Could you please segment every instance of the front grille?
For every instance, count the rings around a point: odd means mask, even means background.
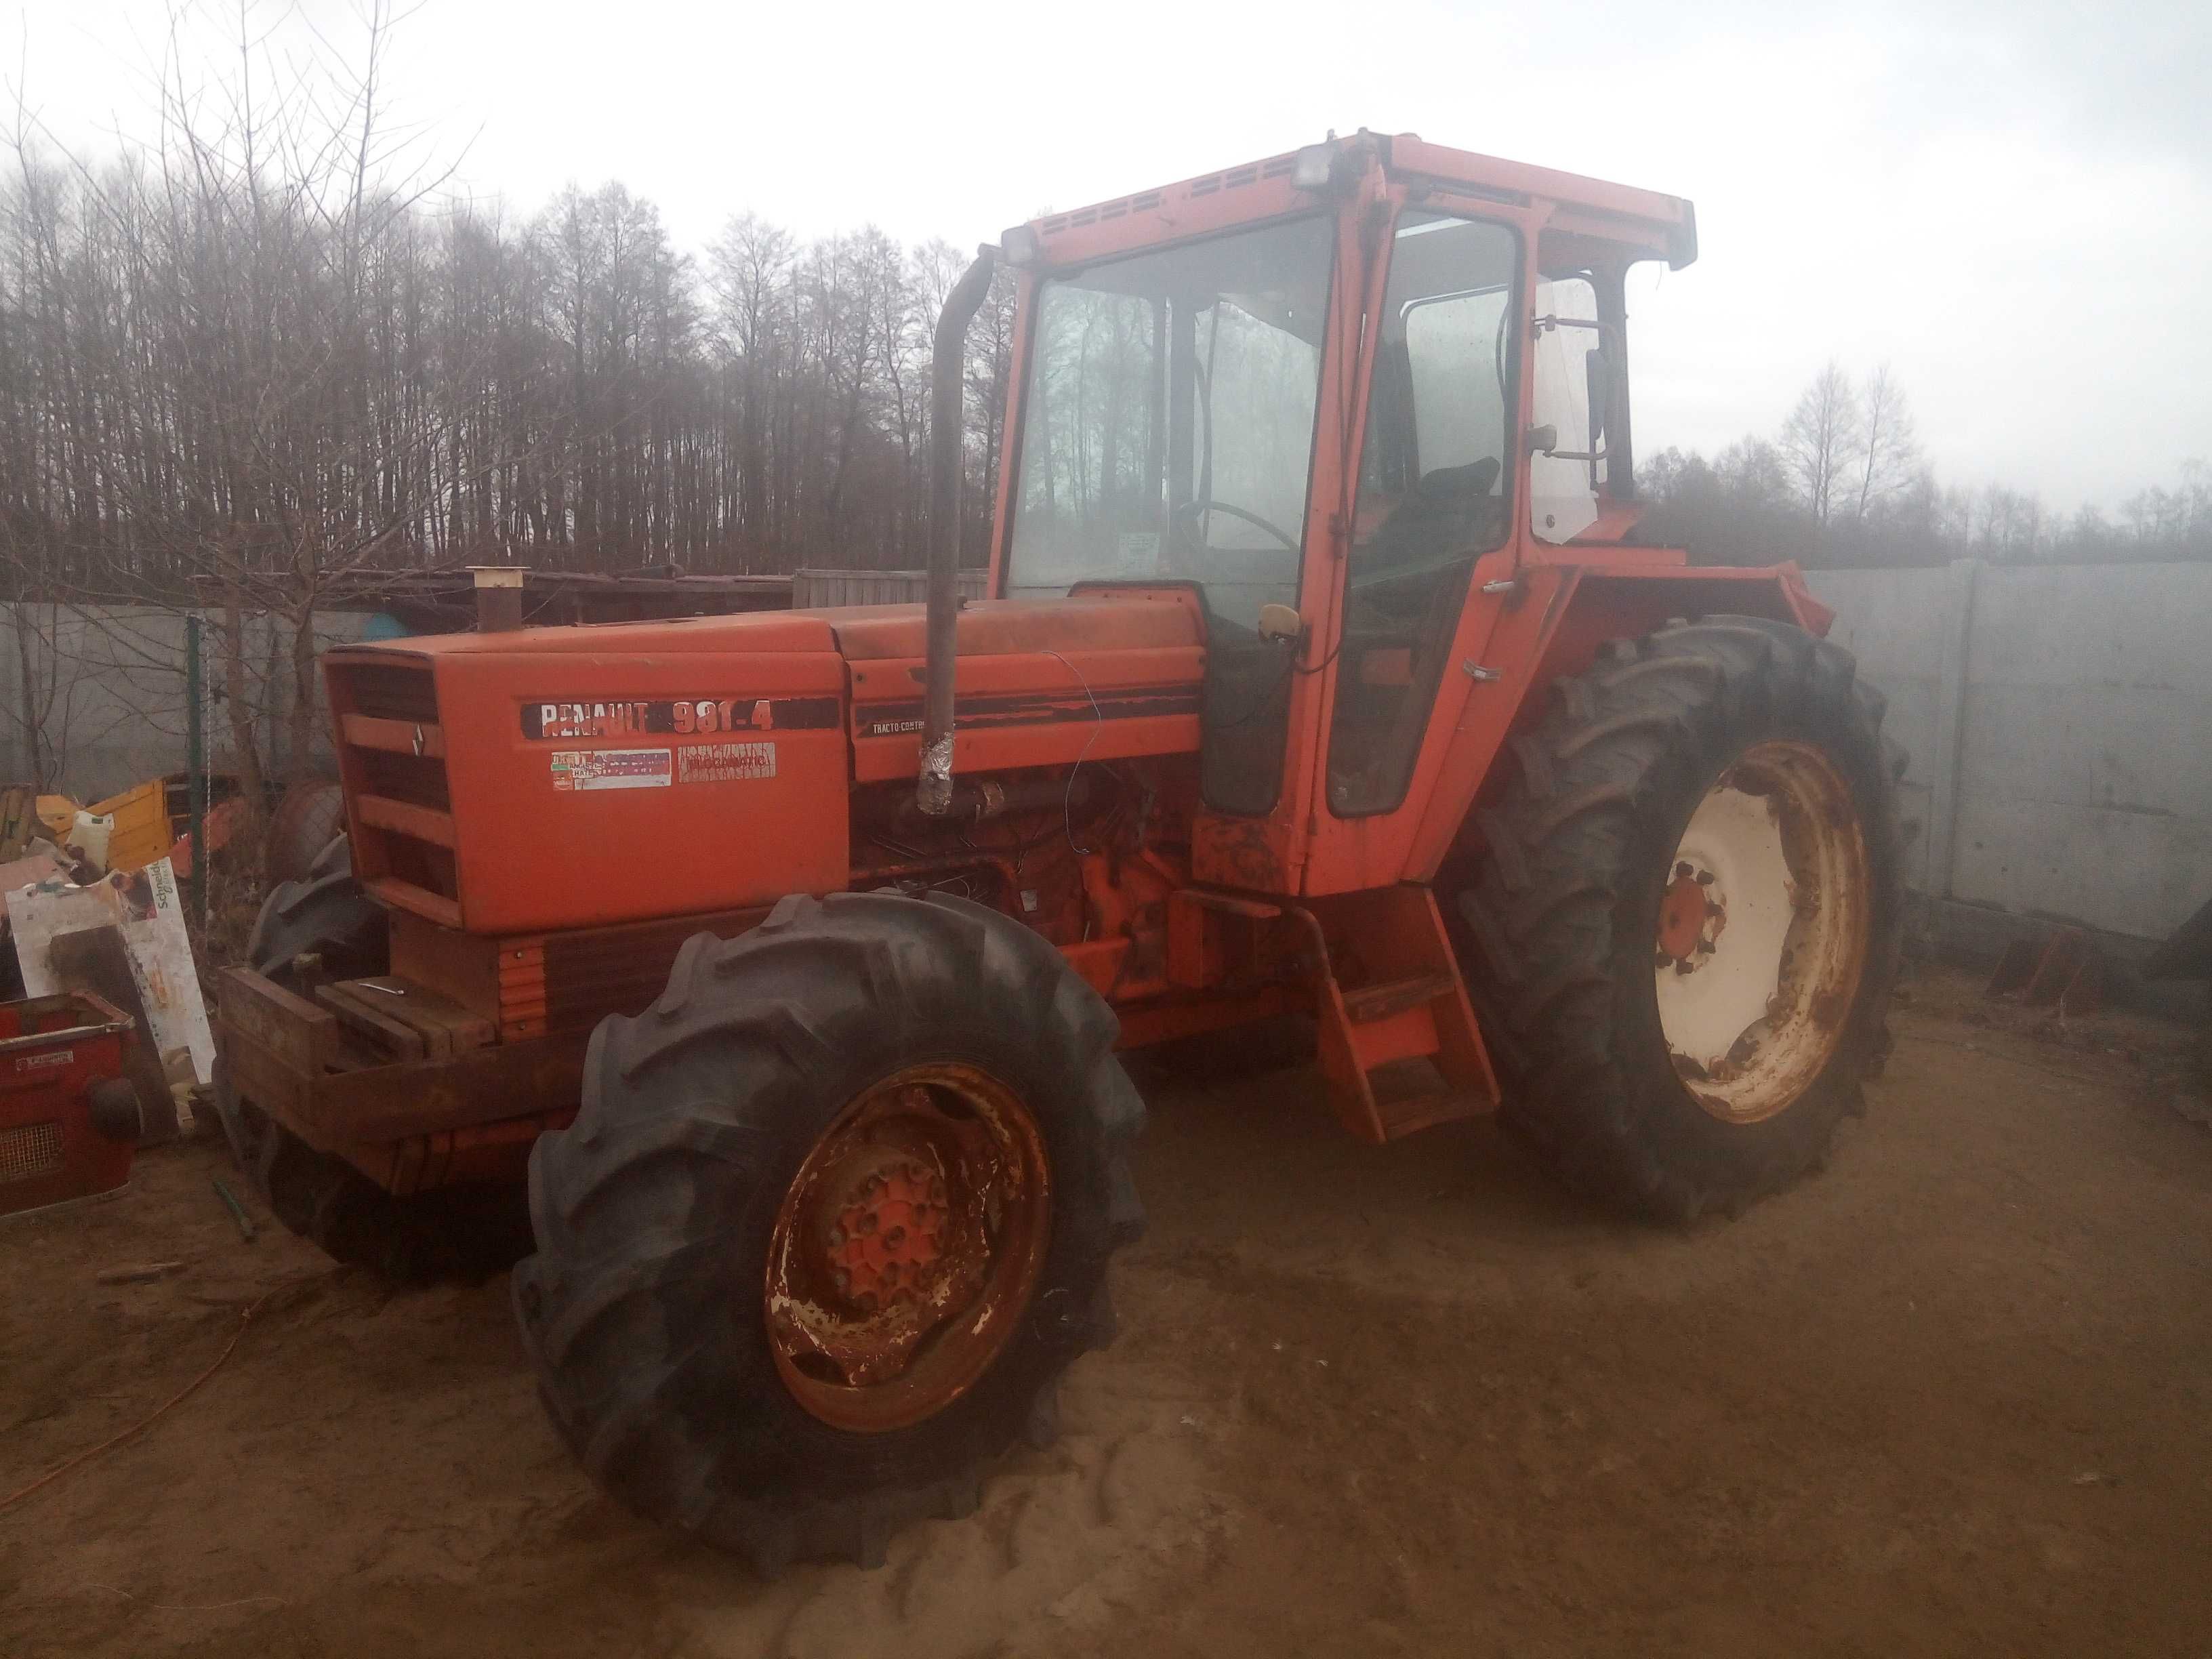
[[[58,1121],[43,1121],[0,1130],[0,1186],[54,1175],[64,1168],[65,1154],[62,1125]]]
[[[330,672],[334,691],[342,694],[343,708],[376,718],[435,724],[439,717],[434,681],[428,669],[407,665],[372,665],[356,662],[333,665]]]
[[[704,931],[728,939],[755,926],[762,912],[747,911],[661,921],[554,937],[546,941],[544,969],[546,1012],[549,1029],[562,1030],[586,1026],[610,1013],[636,1014],[667,987],[670,969],[684,941]]]
[[[767,913],[763,908],[749,908],[631,924],[502,944],[500,962],[500,1024],[503,1039],[588,1029],[609,1014],[637,1015],[666,988],[673,961],[685,941],[702,932],[732,939],[757,925]]]
[[[425,663],[332,661],[327,677],[342,748],[341,761],[354,824],[362,843],[356,849],[355,869],[373,881],[380,878],[415,890],[386,893],[447,926],[457,925],[459,894],[456,861],[450,842],[452,804],[446,760],[434,750],[443,747],[434,678]]]
[[[438,757],[357,749],[355,755],[359,766],[360,787],[362,792],[441,811],[450,811],[451,801],[444,759]]]

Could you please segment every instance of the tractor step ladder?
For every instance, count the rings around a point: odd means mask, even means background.
[[[1377,1144],[1496,1108],[1498,1088],[1432,894],[1424,886],[1403,885],[1310,902],[1322,956],[1316,999],[1319,1060],[1338,1113],[1352,1133]]]

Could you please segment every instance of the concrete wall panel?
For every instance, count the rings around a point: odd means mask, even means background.
[[[1930,783],[1937,757],[1947,571],[1919,569],[1898,571],[1826,571],[1812,573],[1808,580],[1815,596],[1838,612],[1829,636],[1854,653],[1862,677],[1887,697],[1884,734],[1906,749],[1910,763],[1901,787],[1902,810],[1908,821],[1907,869],[1917,886],[1925,883],[1932,802]]]
[[[29,749],[22,726],[26,701],[20,676],[24,653],[30,656],[34,689],[31,702],[51,711],[48,727],[60,761],[59,787],[79,799],[92,800],[186,765],[185,613],[149,606],[64,607],[0,605],[0,782],[28,779],[31,770]],[[261,714],[281,728],[262,747],[282,749],[291,684],[288,625],[258,617],[248,623],[249,684]],[[226,705],[218,696],[207,710],[209,738],[219,770],[234,744]],[[320,618],[318,633],[325,643],[357,637],[365,617],[342,612]],[[202,634],[211,689],[220,695],[223,682],[213,627]],[[326,767],[331,760],[327,728],[318,714],[309,764]]]

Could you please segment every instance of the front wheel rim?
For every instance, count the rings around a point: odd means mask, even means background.
[[[1771,740],[1750,746],[1706,791],[1685,828],[1670,865],[1656,919],[1654,983],[1660,1024],[1676,1074],[1699,1107],[1726,1123],[1749,1124],[1773,1117],[1799,1099],[1829,1064],[1847,1028],[1867,954],[1872,908],[1865,840],[1849,783],[1823,750],[1799,740]]]
[[[788,1392],[811,1415],[842,1430],[884,1433],[933,1417],[969,1389],[999,1357],[1031,1301],[1050,1237],[1052,1195],[1042,1131],[1014,1091],[981,1069],[953,1061],[904,1066],[862,1092],[843,1109],[809,1152],[781,1204],[769,1244],[763,1307],[775,1364]]]

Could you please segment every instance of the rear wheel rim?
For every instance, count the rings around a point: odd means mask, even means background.
[[[1799,740],[1754,744],[1723,772],[1699,801],[1675,849],[1656,917],[1654,981],[1660,1022],[1675,1073],[1699,1107],[1725,1122],[1747,1125],[1772,1118],[1798,1100],[1827,1066],[1846,1030],[1865,961],[1872,915],[1869,856],[1849,782],[1822,749]]]
[[[775,1364],[787,1390],[808,1413],[839,1429],[872,1433],[905,1428],[938,1413],[969,1389],[999,1357],[1032,1298],[1050,1237],[1051,1188],[1042,1138],[1034,1118],[1012,1090],[980,1069],[952,1061],[902,1067],[850,1101],[810,1151],[780,1206],[769,1249],[763,1307]]]

